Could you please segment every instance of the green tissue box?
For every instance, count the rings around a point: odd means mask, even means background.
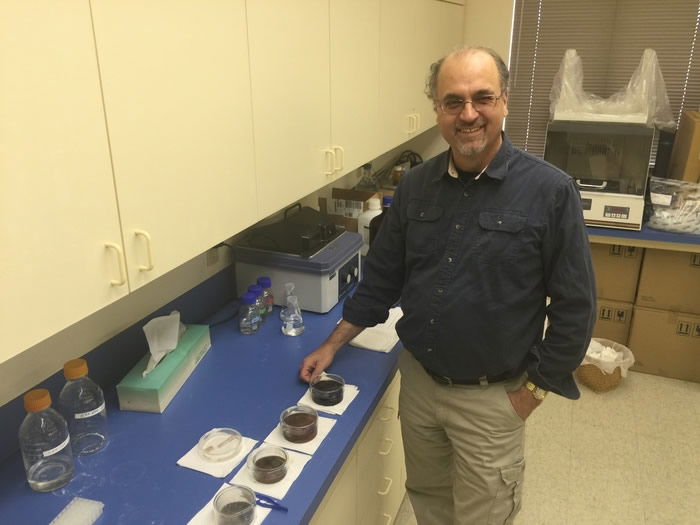
[[[121,410],[127,410],[162,413],[179,390],[211,346],[209,327],[205,325],[188,325],[186,330],[180,339],[177,347],[166,355],[146,377],[141,376],[150,358],[150,353],[145,355],[120,382],[116,387]]]

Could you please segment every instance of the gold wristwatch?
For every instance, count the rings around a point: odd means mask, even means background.
[[[544,400],[544,399],[549,392],[539,387],[530,381],[526,381],[525,386],[532,394],[534,398],[540,401]]]

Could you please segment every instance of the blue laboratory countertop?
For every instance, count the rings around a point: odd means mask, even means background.
[[[304,313],[306,332],[299,337],[286,337],[280,333],[279,309],[275,309],[258,334],[247,336],[239,335],[235,319],[211,328],[212,347],[169,405],[163,414],[119,411],[115,391],[106,392],[110,438],[108,446],[96,454],[76,458],[74,479],[63,488],[50,493],[38,493],[28,487],[19,452],[0,464],[0,524],[31,524],[48,523],[76,496],[103,501],[105,511],[96,524],[185,524],[206,504],[224,481],[229,481],[245,461],[223,479],[178,466],[175,462],[197,443],[202,434],[214,427],[233,427],[247,437],[262,441],[276,425],[281,412],[298,401],[308,386],[297,378],[302,358],[324,340],[341,317],[341,306],[324,315]],[[305,523],[310,519],[355,443],[392,378],[397,366],[398,345],[389,353],[374,352],[348,346],[338,353],[329,371],[341,375],[346,381],[359,387],[359,394],[342,416],[323,416],[336,418],[337,422],[292,486],[283,501],[290,512],[270,511],[264,525]],[[230,306],[208,321],[212,324],[233,314]]]
[[[643,225],[641,231],[637,231],[587,226],[587,230],[590,242],[609,244],[618,244],[630,246],[635,246],[675,251],[700,252],[700,235],[694,235],[656,230]]]

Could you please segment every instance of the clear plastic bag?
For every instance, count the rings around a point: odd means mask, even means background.
[[[581,59],[575,49],[569,49],[565,53],[550,92],[550,120],[609,121],[643,123],[650,127],[654,126],[662,130],[672,131],[676,129],[676,124],[673,119],[665,84],[655,51],[651,49],[646,49],[637,68],[625,88],[606,99],[584,91],[583,86],[583,67]]]
[[[653,208],[653,213],[650,217],[647,225],[652,228],[665,231],[700,235],[700,184],[665,178],[650,177],[650,195]]]
[[[599,338],[593,338],[591,342],[581,365],[593,365],[606,374],[612,374],[619,366],[622,377],[626,377],[627,371],[634,363],[634,357],[630,349],[623,345],[607,339]]]

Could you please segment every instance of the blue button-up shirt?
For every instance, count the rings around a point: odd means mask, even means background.
[[[370,327],[387,320],[388,308],[400,300],[404,315],[396,325],[402,343],[428,370],[454,379],[475,378],[527,371],[529,379],[541,387],[573,399],[580,397],[572,373],[585,355],[595,318],[595,286],[589,246],[578,191],[569,175],[542,160],[518,149],[504,135],[502,147],[483,173],[466,181],[456,176],[449,150],[414,168],[404,175],[395,193],[393,203],[363,265],[363,278],[353,296],[345,301],[343,318],[356,325]],[[543,338],[545,314],[550,324]]]

